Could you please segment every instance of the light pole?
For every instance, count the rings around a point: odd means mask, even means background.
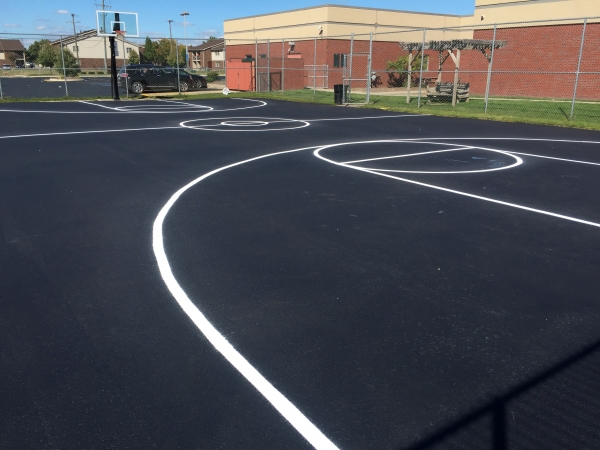
[[[183,16],[184,24],[184,33],[185,37],[186,61],[186,67],[190,67],[189,57],[188,50],[187,31],[186,28],[187,23],[186,22],[186,16],[190,16],[188,12],[183,12],[179,15]]]
[[[172,32],[171,23],[175,22],[172,20],[168,20],[169,25],[170,41],[170,46],[172,54],[173,52],[173,43]]]

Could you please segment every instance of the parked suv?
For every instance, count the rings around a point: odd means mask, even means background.
[[[181,69],[179,71],[179,81],[178,78],[178,72],[176,68],[147,64],[134,64],[120,67],[118,79],[120,88],[126,89],[135,94],[141,94],[147,90],[158,91],[173,90],[185,92],[191,89],[198,89],[206,86],[206,80],[202,77],[192,75]]]

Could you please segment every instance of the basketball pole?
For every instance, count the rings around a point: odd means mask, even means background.
[[[111,82],[112,96],[113,100],[120,100],[119,93],[118,85],[116,64],[115,45],[115,36],[109,36],[110,53],[111,61]]]

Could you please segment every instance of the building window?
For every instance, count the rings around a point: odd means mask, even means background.
[[[220,63],[219,62],[215,62],[215,67],[218,68],[220,67]]]
[[[77,52],[78,50],[78,46],[73,46],[73,52]]]
[[[132,49],[130,48],[126,48],[126,54],[129,55]]]
[[[345,54],[334,54],[334,58],[333,65],[334,68],[345,67],[347,67],[347,55]]]
[[[220,56],[220,53],[222,52],[218,51],[213,53],[215,53],[215,56]]]
[[[116,48],[114,48],[115,52],[115,56],[118,57],[119,55],[119,49],[117,45],[113,46]]]

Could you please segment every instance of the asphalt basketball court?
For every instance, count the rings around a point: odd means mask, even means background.
[[[420,448],[598,448],[600,411],[598,379],[600,223],[600,136],[597,132],[282,102],[225,98],[199,101],[157,100],[126,102],[14,103],[0,106],[0,225],[2,232],[0,311],[2,358],[0,446],[8,448],[332,448],[349,449]],[[501,415],[486,408],[503,398]],[[483,407],[484,415],[468,417]]]

